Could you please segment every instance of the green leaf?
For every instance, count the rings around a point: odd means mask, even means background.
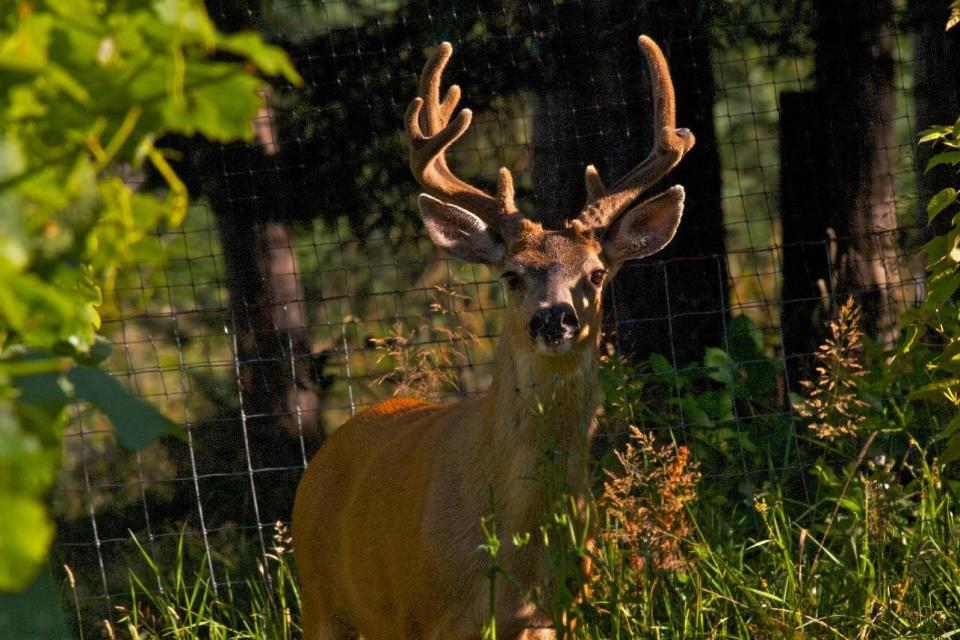
[[[839,505],[843,508],[851,513],[858,514],[863,512],[863,505],[857,498],[846,496],[839,500]]]
[[[213,24],[202,5],[194,0],[153,0],[153,8],[155,13],[160,19],[162,23],[175,28],[175,32],[183,33],[196,39],[202,44],[207,46],[213,44],[216,38],[216,32]]]
[[[700,404],[697,398],[688,394],[681,397],[680,402],[683,413],[684,424],[696,427],[710,427],[714,426],[714,422]]]
[[[949,300],[960,287],[960,273],[947,273],[930,279],[928,283],[928,288],[927,301],[942,302]]]
[[[25,590],[14,593],[0,593],[0,638],[7,640],[70,640],[73,636],[68,632],[62,612],[59,595],[48,571],[43,569]]]
[[[937,215],[945,209],[951,204],[955,202],[957,198],[957,191],[953,188],[945,188],[931,198],[927,206],[928,222],[933,222]]]
[[[50,416],[41,411],[33,411],[20,405],[18,415],[12,413],[9,406],[0,406],[0,491],[35,498],[43,496],[55,479],[55,472],[59,462],[60,451],[58,438],[63,415]]]
[[[945,465],[960,460],[960,433],[955,433],[948,441],[940,458],[940,462]]]
[[[933,238],[922,247],[921,251],[927,255],[928,269],[930,269],[946,256],[948,252],[947,245],[947,240],[945,235],[938,235]]]
[[[721,349],[713,347],[707,347],[705,351],[704,360],[704,365],[707,369],[707,376],[715,381],[720,382],[730,387],[734,385],[734,374],[736,365],[728,353]]]
[[[259,33],[252,32],[241,32],[236,34],[222,35],[216,45],[222,50],[249,58],[260,70],[269,75],[276,76],[282,76],[296,86],[302,85],[303,80],[294,68],[284,50],[278,47],[265,43]]]
[[[756,360],[763,358],[763,332],[755,322],[747,316],[742,314],[733,318],[729,324],[729,349],[730,355],[737,363]]]
[[[745,384],[749,399],[758,400],[763,399],[773,390],[780,365],[779,361],[764,357],[754,361],[741,363],[741,367],[747,373]]]
[[[960,163],[960,150],[956,151],[947,151],[936,154],[931,158],[926,167],[925,172],[929,172],[933,168],[937,166],[949,164],[952,165]]]
[[[188,78],[185,94],[185,106],[170,100],[164,103],[161,113],[170,130],[189,135],[199,133],[211,140],[225,142],[240,139],[250,139],[253,134],[251,123],[263,103],[263,98],[257,93],[264,83],[254,76],[236,73],[229,64],[207,64],[202,72],[197,71]]]
[[[88,299],[88,294],[79,287],[82,276],[74,266],[64,264],[57,267],[55,274],[40,275],[27,272],[4,277],[4,286],[0,287],[0,313],[9,328],[24,336],[24,342],[30,346],[42,349],[51,349],[57,344],[67,342],[83,350],[94,342],[94,329],[85,305]],[[0,263],[0,276],[7,276],[8,271]]]
[[[69,72],[57,65],[52,64],[47,66],[46,71],[46,76],[54,85],[63,90],[64,93],[82,105],[89,105],[92,99],[87,89],[83,86],[82,82],[72,76]]]
[[[50,372],[38,374],[18,376],[13,379],[13,385],[20,393],[18,400],[22,402],[43,408],[49,412],[58,412],[65,406],[69,399],[69,395],[72,390],[60,372]]]
[[[44,565],[54,533],[54,526],[42,499],[10,492],[0,487],[0,512],[3,516],[0,520],[0,591],[17,591],[26,588]]]
[[[942,400],[947,392],[955,392],[957,387],[960,386],[960,379],[950,378],[951,379],[940,380],[924,385],[910,392],[908,398],[912,400]]]
[[[120,444],[127,450],[135,450],[145,447],[161,436],[173,434],[177,429],[177,425],[167,418],[151,405],[129,393],[115,378],[105,371],[96,367],[77,366],[67,376],[74,386],[76,396],[89,401],[106,415],[113,423]]]
[[[200,0],[40,0],[13,2],[0,2],[0,198],[0,338],[4,355],[0,361],[0,588],[23,588],[44,563],[53,533],[47,502],[59,463],[68,401],[81,397],[101,409],[114,424],[121,446],[134,449],[174,430],[174,425],[150,405],[129,394],[119,382],[94,365],[109,357],[111,345],[97,334],[103,284],[109,284],[119,268],[158,243],[151,233],[160,223],[179,224],[170,213],[172,199],[134,192],[116,177],[119,161],[141,162],[152,142],[169,133],[198,134],[223,142],[252,137],[251,122],[262,102],[263,75],[281,74],[294,84],[301,80],[282,50],[251,34],[220,35]],[[57,600],[47,579],[38,581],[40,596],[28,594],[11,610],[10,599],[0,598],[0,639],[60,638],[64,626],[56,619]],[[238,56],[216,56],[219,50]]]
[[[935,439],[939,440],[948,439],[960,433],[960,412],[959,414],[954,415],[945,428],[939,433],[935,435]]]
[[[53,26],[53,17],[46,14],[33,14],[23,19],[18,21],[17,28],[9,35],[4,34],[0,42],[0,68],[22,71],[41,71],[48,62],[48,49],[50,41],[50,33]]]
[[[106,360],[111,354],[113,350],[113,346],[111,342],[102,336],[97,335],[94,342],[89,351],[88,356],[85,360],[84,364],[96,365]]]
[[[940,139],[944,137],[945,133],[950,130],[946,127],[936,127],[921,131],[919,135],[918,144],[921,144]]]
[[[729,388],[718,390],[701,392],[698,401],[700,406],[708,415],[713,420],[718,422],[731,421],[735,419],[733,411],[733,396]]]
[[[653,373],[660,375],[675,375],[675,369],[665,357],[658,353],[651,353],[648,361]]]

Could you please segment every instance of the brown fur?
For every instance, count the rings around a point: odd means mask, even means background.
[[[587,168],[586,180],[591,199],[579,218],[559,231],[547,231],[515,210],[511,172],[501,169],[496,198],[462,181],[449,170],[444,153],[469,128],[471,113],[464,109],[451,121],[461,93],[454,86],[440,99],[440,79],[453,47],[443,42],[423,70],[420,91],[405,115],[412,172],[429,193],[418,198],[427,231],[435,243],[455,257],[502,267],[519,286],[509,294],[492,383],[487,393],[448,406],[414,400],[390,400],[358,414],[333,435],[309,465],[297,491],[293,521],[295,559],[300,576],[305,640],[351,639],[359,631],[369,640],[477,638],[489,611],[481,519],[493,512],[502,547],[497,561],[516,581],[501,578],[496,584],[495,601],[498,637],[516,640],[553,638],[552,623],[535,605],[531,590],[550,581],[543,549],[536,542],[518,551],[509,544],[513,534],[535,533],[545,506],[544,485],[536,476],[544,448],[563,454],[550,459],[579,503],[586,498],[588,457],[598,400],[598,362],[601,288],[590,275],[607,270],[607,280],[624,260],[651,255],[671,241],[681,218],[684,194],[681,187],[626,209],[645,191],[670,170],[695,143],[687,129],[675,129],[673,89],[662,51],[643,35],[638,42],[652,69],[655,145],[648,158],[607,191],[593,168]],[[550,344],[536,323],[552,317]]]
[[[585,290],[582,274],[574,270],[599,265],[598,246],[574,234],[545,232],[537,227],[528,229],[526,249],[506,259],[507,264],[528,270],[527,290],[511,301],[497,350],[494,380],[485,394],[446,406],[409,399],[385,401],[359,414],[340,428],[309,465],[297,493],[293,530],[296,559],[303,591],[304,625],[310,639],[348,637],[350,629],[362,632],[369,640],[408,638],[475,638],[488,613],[485,571],[488,560],[477,548],[483,541],[479,520],[490,513],[493,495],[498,533],[505,542],[500,563],[524,585],[520,591],[503,578],[498,582],[497,615],[501,637],[542,637],[546,631],[526,630],[552,624],[531,603],[529,589],[548,579],[540,551],[530,548],[515,553],[509,543],[512,533],[535,532],[542,509],[541,485],[534,475],[546,436],[567,455],[562,461],[569,487],[576,493],[586,491],[586,468],[596,408],[599,325],[599,289]],[[577,308],[584,328],[573,349],[561,355],[537,354],[525,327],[539,300],[579,297]],[[534,410],[539,402],[545,407],[543,417]]]

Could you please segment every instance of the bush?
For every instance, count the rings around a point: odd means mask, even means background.
[[[101,307],[123,261],[151,259],[148,235],[160,225],[179,225],[186,211],[188,193],[154,142],[165,133],[198,134],[221,141],[252,137],[251,121],[262,102],[260,73],[300,81],[284,53],[249,33],[225,35],[216,31],[199,0],[109,0],[19,0],[0,7],[0,282],[0,494],[0,634],[5,638],[64,635],[59,624],[41,628],[45,617],[34,615],[39,597],[47,610],[55,599],[43,568],[54,533],[47,498],[59,464],[60,442],[67,402],[84,399],[104,411],[113,422],[122,445],[134,449],[171,430],[173,424],[149,406],[127,395],[120,384],[96,366],[110,353],[109,343],[97,337]],[[141,193],[135,175],[148,169],[165,181],[164,193]],[[23,592],[18,599],[2,592]]]

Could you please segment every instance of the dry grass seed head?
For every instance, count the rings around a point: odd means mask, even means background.
[[[859,379],[864,375],[861,318],[859,307],[851,296],[840,309],[837,316],[829,325],[830,335],[815,353],[817,381],[804,380],[800,382],[806,393],[806,398],[793,406],[799,415],[810,420],[809,427],[818,438],[829,441],[842,437],[853,437],[857,435],[859,426],[865,419],[863,409],[868,405],[859,398]]]
[[[451,318],[453,328],[436,322],[425,324],[417,329],[407,330],[401,320],[395,320],[388,337],[370,339],[379,354],[375,364],[379,366],[388,361],[392,363],[391,369],[374,378],[373,385],[391,385],[393,395],[411,395],[422,396],[447,392],[460,392],[460,385],[456,371],[457,365],[467,363],[467,342],[480,342],[457,318],[458,311],[469,305],[473,299],[448,286],[436,285],[429,306],[429,312],[443,319]],[[426,340],[416,341],[417,335],[426,336]]]
[[[664,571],[680,571],[689,565],[680,542],[694,531],[685,509],[686,504],[695,498],[700,475],[696,463],[690,461],[687,447],[660,446],[653,437],[630,425],[630,440],[624,451],[615,453],[622,468],[619,473],[607,472],[608,477],[600,503],[607,514],[617,521],[617,526],[601,535],[617,545],[637,570],[642,570],[646,567]]]

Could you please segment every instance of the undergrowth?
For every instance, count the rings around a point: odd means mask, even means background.
[[[174,558],[155,558],[134,538],[135,543],[147,567],[146,573],[131,572],[128,604],[117,606],[116,622],[103,621],[102,636],[108,638],[129,638],[135,640],[192,640],[198,638],[210,640],[292,640],[301,637],[299,622],[299,590],[294,576],[290,541],[285,524],[276,523],[272,543],[261,560],[256,563],[257,573],[236,579],[225,573],[226,579],[217,585],[209,578],[209,558],[193,559],[185,549],[185,535],[179,537]]]
[[[620,444],[597,465],[596,505],[584,512],[551,483],[552,509],[538,532],[521,532],[501,541],[493,521],[480,522],[487,541],[477,552],[490,555],[489,582],[510,578],[496,562],[504,545],[525,546],[533,536],[544,541],[555,578],[537,594],[563,636],[582,640],[657,638],[944,638],[960,636],[960,488],[955,466],[960,458],[960,214],[956,214],[951,231],[925,245],[929,271],[927,299],[904,317],[905,333],[894,349],[885,351],[861,333],[858,306],[852,298],[839,307],[800,395],[786,395],[779,361],[767,354],[759,329],[744,316],[731,319],[726,347],[707,349],[702,361],[676,370],[664,357],[654,356],[642,366],[606,355],[600,377],[606,400],[600,426],[605,437]],[[298,596],[285,533],[281,530],[258,574],[214,588],[206,573],[207,561],[188,562],[181,545],[174,559],[152,557],[141,547],[150,575],[132,575],[129,603],[106,633],[114,637],[187,639],[298,638]],[[379,382],[426,393],[452,383],[444,372],[459,356],[453,346],[470,336],[448,334],[444,352],[431,354],[398,325],[393,336],[376,344],[397,365],[398,373]],[[960,150],[960,121],[925,132],[924,138]],[[956,190],[946,190],[931,202],[931,218],[958,201]],[[591,521],[599,526],[592,545],[583,536]],[[585,558],[593,565],[587,579],[578,576]],[[492,640],[497,634],[488,624],[483,637]],[[957,153],[940,163],[960,164]]]
[[[585,544],[575,507],[558,492],[555,513],[545,515],[543,531],[554,570],[564,578],[539,594],[567,637],[588,640],[604,638],[851,638],[950,637],[960,629],[960,510],[956,501],[960,484],[951,478],[938,455],[945,453],[943,427],[952,421],[951,405],[915,392],[939,378],[929,365],[931,354],[919,348],[872,361],[859,328],[857,305],[848,299],[830,326],[830,336],[816,358],[813,378],[804,384],[805,395],[793,397],[796,413],[786,418],[797,434],[790,465],[783,467],[782,451],[756,446],[772,423],[764,411],[769,400],[753,397],[750,390],[776,388],[750,379],[766,370],[764,358],[741,344],[739,354],[711,355],[711,366],[696,364],[666,379],[648,366],[636,368],[614,357],[606,358],[603,375],[608,401],[603,420],[606,429],[627,425],[627,441],[598,467],[595,514],[601,525],[592,545]],[[206,561],[188,566],[181,546],[171,566],[165,567],[141,548],[150,575],[132,575],[130,602],[110,635],[135,638],[298,638],[298,599],[285,532],[278,530],[274,546],[258,573],[214,591],[206,573]],[[498,540],[493,523],[485,522],[487,542],[478,552],[491,555],[490,580],[509,579],[495,563],[500,547],[529,544],[529,535]],[[758,465],[760,480],[752,484],[727,472],[741,446]],[[684,410],[697,417],[695,399],[706,419],[680,430],[661,427]],[[593,563],[585,598],[570,577],[578,574],[584,555]],[[738,416],[737,432],[730,431],[726,410]],[[681,394],[658,393],[662,384]],[[495,639],[495,629],[487,626],[485,638]]]

